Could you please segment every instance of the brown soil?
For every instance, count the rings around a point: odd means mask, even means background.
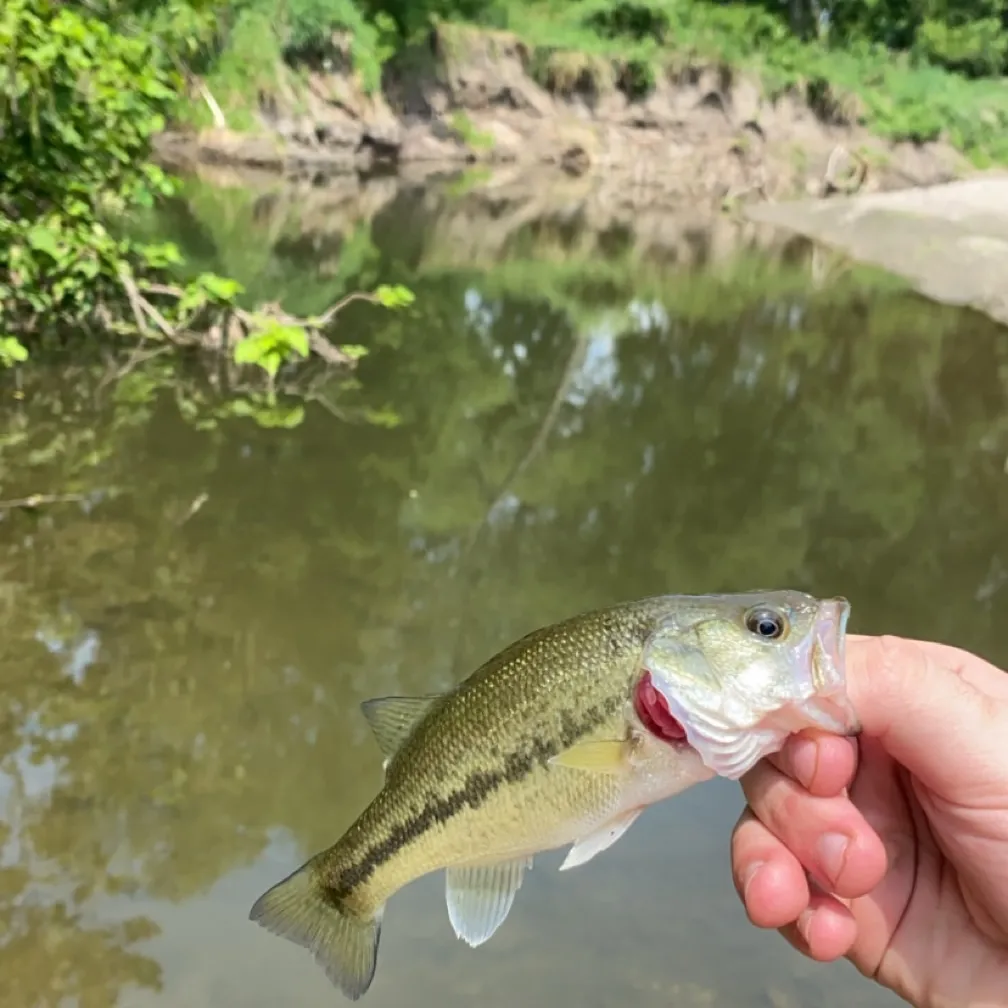
[[[413,178],[457,172],[474,167],[488,174],[534,174],[541,185],[543,172],[591,187],[594,201],[630,210],[683,201],[706,211],[754,201],[932,185],[968,175],[969,164],[945,143],[892,143],[874,136],[858,123],[858,110],[841,102],[819,101],[816,108],[795,92],[769,100],[756,83],[719,66],[690,66],[669,74],[643,100],[630,99],[607,67],[576,54],[554,56],[533,80],[528,49],[510,33],[455,29],[432,33],[427,51],[407,53],[387,68],[382,94],[368,97],[340,67],[308,70],[306,87],[260,100],[258,134],[242,134],[223,128],[194,133],[169,132],[158,138],[159,157],[176,170],[198,170],[202,166],[257,168],[299,177],[360,176],[388,170]]]

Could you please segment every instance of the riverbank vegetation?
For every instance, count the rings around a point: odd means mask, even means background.
[[[360,353],[328,338],[337,309],[351,296],[396,309],[412,302],[409,289],[379,283],[365,291],[341,290],[312,316],[294,316],[281,304],[262,305],[233,278],[193,269],[170,242],[138,239],[124,224],[174,191],[175,183],[151,159],[151,139],[172,120],[252,122],[264,96],[347,53],[364,91],[379,89],[385,66],[420,51],[433,23],[460,45],[472,27],[509,30],[524,40],[533,76],[585,75],[643,97],[661,75],[705,62],[752,71],[771,92],[795,87],[819,110],[840,106],[883,134],[920,140],[944,137],[981,163],[1008,158],[1008,0],[862,2],[805,0],[717,3],[706,0],[283,0],[89,0],[88,4],[37,0],[8,0],[0,13],[0,48],[8,54],[0,81],[0,364],[17,364],[46,339],[93,339],[226,349],[236,363],[260,368],[270,389],[285,362],[315,355],[344,364]]]
[[[173,192],[176,184],[151,159],[151,140],[178,110],[186,76],[185,57],[198,57],[212,29],[216,8],[210,3],[185,3],[147,8],[108,4],[82,7],[45,0],[9,0],[0,13],[0,51],[10,54],[0,75],[0,308],[0,363],[10,366],[27,360],[33,344],[100,338],[107,343],[155,344],[229,351],[234,363],[260,369],[271,400],[282,364],[314,354],[331,363],[347,364],[357,356],[330,341],[324,333],[349,300],[365,299],[392,309],[410,304],[410,291],[381,284],[371,292],[347,292],[313,317],[293,317],[280,306],[251,301],[238,281],[209,272],[193,273],[172,242],[136,240],[127,225],[131,218]]]
[[[348,37],[353,60],[366,89],[379,87],[382,66],[428,32],[432,21],[441,21],[445,31],[462,22],[516,33],[528,47],[531,73],[543,82],[557,75],[594,77],[599,90],[612,83],[637,96],[645,96],[659,75],[711,63],[752,73],[771,94],[796,87],[816,110],[852,113],[881,136],[919,141],[944,138],[981,164],[1008,159],[1008,92],[1001,79],[1008,65],[1008,4],[1003,0],[928,1],[778,0],[726,3],[709,0],[418,0],[291,0],[280,8],[274,0],[230,0],[225,4],[212,55],[205,64],[209,92],[235,115],[234,125],[246,124],[249,99],[276,86],[278,68],[286,68],[296,89],[298,69],[332,53],[334,33]],[[214,107],[198,100],[190,114],[209,125]]]

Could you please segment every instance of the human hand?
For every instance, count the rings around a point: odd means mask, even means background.
[[[732,863],[736,887],[754,925],[777,929],[801,952],[821,962],[847,956],[862,973],[919,1008],[990,1008],[1008,1006],[1008,675],[974,655],[948,646],[889,637],[851,637],[847,649],[847,691],[864,730],[857,740],[809,732],[791,738],[779,754],[761,762],[742,781],[748,805],[732,835]]]

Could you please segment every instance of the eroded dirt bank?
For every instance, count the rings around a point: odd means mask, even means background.
[[[544,64],[513,34],[456,29],[433,32],[424,50],[407,52],[387,67],[381,94],[365,95],[346,68],[346,40],[336,39],[324,65],[303,67],[296,86],[280,77],[275,93],[260,95],[255,133],[238,133],[224,125],[199,132],[168,132],[158,139],[158,153],[172,168],[193,171],[204,165],[252,167],[307,178],[356,177],[386,170],[416,178],[478,168],[508,168],[522,174],[532,169],[587,181],[602,201],[640,209],[685,200],[707,212],[735,204],[813,195],[888,190],[946,182],[969,173],[967,163],[946,143],[889,143],[858,124],[858,110],[849,104],[792,91],[770,100],[755,83],[719,66],[689,66],[666,74],[645,97],[635,97],[632,84],[616,67],[575,54],[553,54]]]

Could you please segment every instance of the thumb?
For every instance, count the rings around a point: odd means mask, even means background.
[[[970,653],[947,646],[889,636],[851,637],[847,644],[847,691],[865,734],[878,739],[888,753],[930,789],[951,800],[970,802],[972,796],[997,792],[1003,801],[1008,775],[1008,750],[1003,742],[1008,735],[1008,675]]]

